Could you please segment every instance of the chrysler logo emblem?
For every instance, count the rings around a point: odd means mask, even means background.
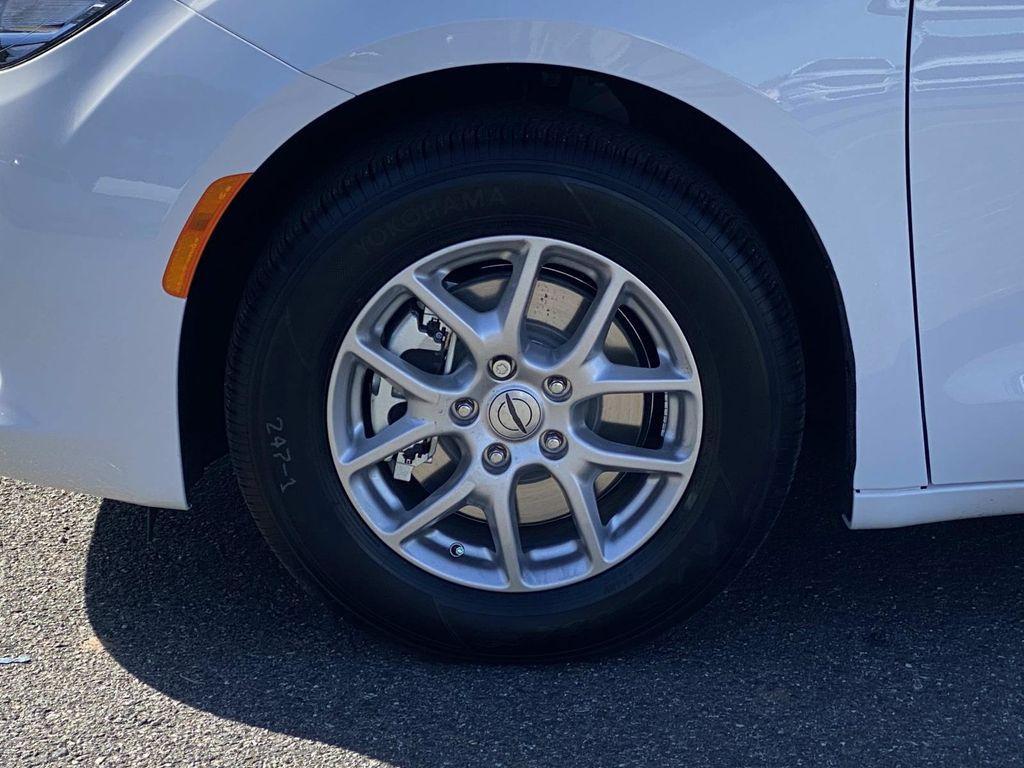
[[[488,410],[488,416],[491,427],[499,435],[508,440],[519,440],[527,438],[535,432],[540,425],[542,416],[541,407],[537,399],[527,391],[519,389],[509,389],[498,394],[492,401]]]

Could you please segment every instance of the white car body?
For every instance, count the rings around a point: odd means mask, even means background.
[[[840,290],[855,373],[856,456],[851,526],[884,527],[1024,510],[1024,263],[1017,254],[1024,230],[1022,123],[1024,119],[1024,11],[1011,6],[911,0],[685,3],[440,1],[428,3],[301,0],[255,5],[249,0],[130,0],[81,32],[0,74],[0,474],[148,505],[184,509],[187,505],[179,416],[179,352],[186,301],[165,293],[160,280],[177,237],[203,191],[217,178],[255,171],[292,137],[318,118],[384,86],[428,72],[500,63],[569,67],[630,81],[696,109],[752,148],[788,186],[820,237]]]

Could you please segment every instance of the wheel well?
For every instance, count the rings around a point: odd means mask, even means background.
[[[854,450],[854,383],[852,350],[841,295],[829,260],[813,226],[789,188],[754,150],[721,125],[688,105],[653,89],[620,79],[567,68],[518,64],[465,67],[416,76],[356,97],[329,112],[292,137],[254,173],[216,228],[194,278],[185,309],[179,363],[179,413],[186,484],[190,489],[206,465],[226,451],[223,405],[224,364],[235,314],[249,274],[279,219],[281,203],[301,193],[330,160],[387,127],[408,119],[408,115],[503,103],[541,104],[597,113],[656,135],[681,149],[713,175],[750,215],[774,255],[795,308],[803,342],[807,381],[807,426],[817,450],[827,450],[840,482],[852,489]]]

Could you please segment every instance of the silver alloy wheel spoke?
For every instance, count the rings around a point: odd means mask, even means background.
[[[409,398],[429,403],[436,403],[440,398],[440,393],[429,381],[430,375],[411,365],[392,352],[376,345],[357,339],[350,347],[351,353],[369,368],[395,385]]]
[[[578,377],[577,394],[581,398],[615,394],[648,393],[696,392],[699,386],[694,378],[665,363],[655,368],[644,368],[610,363],[602,358],[601,364],[588,366],[591,370],[591,375]]]
[[[498,556],[507,580],[507,588],[514,591],[522,590],[524,584],[521,569],[521,548],[516,506],[515,483],[511,472],[501,479],[487,486],[484,495],[486,506],[485,511]]]
[[[593,479],[588,475],[575,473],[556,468],[551,474],[561,487],[581,541],[589,559],[589,565],[591,573],[603,570],[607,565],[604,552],[605,527],[600,517]]]
[[[525,251],[512,260],[513,270],[504,289],[503,296],[498,308],[498,317],[509,345],[519,349],[521,343],[522,329],[525,322],[530,300],[541,265],[546,243],[532,239],[526,242]]]
[[[447,482],[408,513],[409,519],[393,531],[383,535],[384,540],[393,544],[400,545],[418,533],[435,524],[444,517],[457,509],[465,503],[475,489],[477,483],[463,471]]]
[[[388,458],[405,448],[425,439],[436,436],[437,428],[435,424],[409,416],[405,416],[371,437],[358,437],[338,459],[339,471],[346,475],[351,475]]]
[[[580,324],[579,328],[573,338],[566,344],[561,356],[561,368],[568,370],[579,368],[594,354],[600,352],[600,346],[605,338],[616,311],[621,303],[622,293],[626,285],[626,276],[620,268],[614,268],[599,287],[597,296],[593,300]]]
[[[627,445],[608,440],[592,433],[588,434],[585,429],[575,437],[578,445],[578,454],[587,464],[605,470],[618,470],[630,472],[682,475],[688,472],[691,462],[688,457],[680,456],[672,450],[647,448]]]
[[[365,304],[341,344],[331,379],[327,408],[328,432],[342,488],[372,532],[396,554],[435,576],[473,588],[511,592],[551,589],[592,577],[615,566],[649,540],[679,504],[693,471],[702,433],[703,406],[696,362],[675,318],[651,289],[613,261],[583,247],[546,237],[503,236],[460,243],[427,256],[398,273]],[[443,344],[423,328],[434,314],[452,334]],[[624,433],[616,417],[627,402],[639,431]],[[535,517],[538,494],[551,499],[550,517]],[[459,419],[457,404],[477,403],[475,416]],[[485,457],[496,444],[507,458],[501,463],[487,462]],[[508,360],[509,374],[494,375],[494,360]],[[562,448],[553,451],[544,436],[560,435]],[[365,370],[372,371],[392,385],[382,388]],[[558,393],[550,391],[551,380],[563,382]],[[462,351],[453,359],[452,339]],[[393,466],[382,463],[404,452]],[[493,269],[504,260],[510,270]]]
[[[456,297],[443,286],[440,276],[425,278],[413,271],[403,283],[413,295],[440,318],[469,350],[475,358],[486,352],[487,316],[475,310]]]

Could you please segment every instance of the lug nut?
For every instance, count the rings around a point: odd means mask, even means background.
[[[515,364],[511,359],[505,356],[501,356],[493,358],[488,366],[493,377],[499,380],[505,380],[511,377],[515,369]]]
[[[549,430],[542,434],[541,441],[542,449],[549,454],[559,454],[566,448],[566,442],[565,438],[560,432],[553,430]]]
[[[544,389],[547,395],[554,399],[560,399],[568,395],[571,387],[569,382],[564,376],[551,376],[546,379],[544,383]]]
[[[452,414],[459,420],[464,421],[468,421],[472,419],[476,416],[478,406],[476,402],[469,398],[462,398],[454,402],[452,406]]]
[[[484,460],[491,468],[500,468],[507,464],[509,457],[509,451],[505,446],[499,443],[495,443],[486,448],[484,452]]]

